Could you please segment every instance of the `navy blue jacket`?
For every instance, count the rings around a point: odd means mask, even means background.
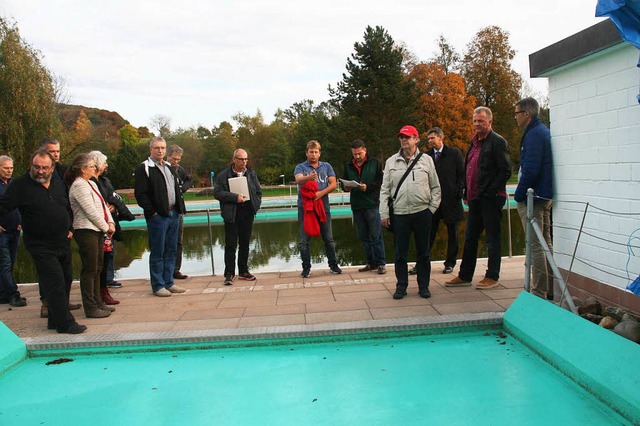
[[[526,202],[527,188],[533,188],[535,195],[548,199],[553,198],[553,166],[550,139],[550,131],[538,118],[534,118],[525,129],[524,134],[521,140],[520,171],[520,175],[514,198],[518,202]],[[535,202],[545,201],[544,200],[535,198]]]
[[[15,209],[0,217],[0,225],[8,232],[16,233],[19,231],[17,229],[20,224],[21,220],[20,214],[18,210],[19,209]],[[0,180],[0,198],[6,193],[8,185],[12,182],[12,178],[6,183]]]

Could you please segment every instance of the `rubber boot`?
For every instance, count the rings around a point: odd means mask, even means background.
[[[103,302],[107,305],[116,305],[120,303],[120,301],[115,299],[110,295],[109,290],[107,287],[99,289],[101,290],[101,297]]]

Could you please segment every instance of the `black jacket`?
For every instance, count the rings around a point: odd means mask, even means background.
[[[237,199],[239,194],[230,192],[228,179],[238,176],[233,170],[233,164],[219,173],[214,184],[214,188],[213,193],[215,198],[220,201],[221,214],[224,221],[230,223],[234,223],[238,206]],[[249,205],[255,215],[261,207],[262,193],[260,184],[254,171],[248,167],[245,175],[247,179],[250,195]]]
[[[167,186],[163,172],[159,170],[155,163],[149,158],[139,165],[135,171],[134,194],[139,206],[143,208],[145,218],[149,219],[156,213],[164,217],[169,217],[169,210],[167,190]],[[172,167],[169,168],[174,179],[175,194],[176,202],[173,208],[180,214],[184,214],[186,210],[179,183],[174,171]]]
[[[463,215],[462,196],[463,194],[465,170],[462,154],[458,148],[443,145],[442,152],[437,163],[435,159],[435,154],[433,149],[428,150],[427,153],[433,159],[441,188],[441,201],[439,209],[445,222],[449,224],[454,223],[463,219]]]
[[[104,200],[109,204],[115,206],[116,212],[111,214],[114,220],[115,232],[113,235],[113,239],[117,241],[122,241],[122,233],[119,221],[123,220],[126,221],[131,221],[135,219],[135,217],[130,211],[122,199],[116,194],[113,186],[109,179],[105,175],[101,175],[97,178],[91,178],[96,184]]]
[[[490,198],[494,197],[500,192],[506,193],[506,184],[510,177],[512,172],[508,144],[504,138],[492,130],[485,140],[482,142],[478,166],[478,191],[477,198]],[[465,192],[466,190],[466,168],[471,150],[470,148],[467,152],[465,163]]]
[[[72,214],[68,199],[66,186],[57,179],[52,178],[48,188],[33,180],[28,172],[12,181],[4,195],[0,200],[0,215],[4,214],[18,208],[22,218],[22,224],[25,244],[28,248],[32,246],[59,247],[63,244],[68,244],[68,233],[72,228]]]

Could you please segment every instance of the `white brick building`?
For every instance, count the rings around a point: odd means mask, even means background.
[[[569,279],[571,293],[580,296],[589,293],[606,302],[626,306],[640,313],[640,298],[623,289],[640,274],[640,105],[637,98],[640,88],[639,50],[623,40],[611,22],[606,20],[529,56],[531,77],[548,77],[555,192],[553,213],[554,257],[564,276],[570,268],[572,273]],[[584,223],[577,248],[576,243],[584,215]],[[630,254],[628,243],[635,247],[635,254]]]

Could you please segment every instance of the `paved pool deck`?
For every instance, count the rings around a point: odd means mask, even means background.
[[[455,275],[442,274],[442,261],[433,262],[430,289],[433,296],[429,299],[419,298],[415,276],[411,276],[407,296],[401,300],[391,299],[395,288],[393,265],[389,265],[386,276],[371,272],[357,272],[358,266],[344,267],[341,275],[330,274],[328,269],[313,269],[310,278],[302,279],[298,270],[254,274],[258,279],[253,282],[236,280],[233,286],[223,286],[223,276],[191,276],[185,280],[175,280],[188,292],[164,298],[153,296],[148,279],[122,280],[123,288],[111,290],[112,295],[121,302],[110,317],[102,319],[85,318],[83,310],[72,311],[78,322],[87,326],[89,330],[78,336],[88,336],[95,341],[129,333],[178,332],[196,330],[248,329],[262,327],[327,324],[389,319],[435,317],[456,314],[503,313],[524,288],[524,257],[502,258],[500,287],[487,290],[478,290],[474,287],[448,288],[443,284]],[[20,285],[21,294],[28,299],[28,307],[13,308],[6,304],[0,305],[0,320],[22,339],[43,341],[61,336],[54,331],[46,329],[46,319],[39,318],[40,306],[37,284]],[[486,269],[487,259],[479,259],[473,284],[481,280]],[[81,302],[79,283],[73,282],[71,302]]]

